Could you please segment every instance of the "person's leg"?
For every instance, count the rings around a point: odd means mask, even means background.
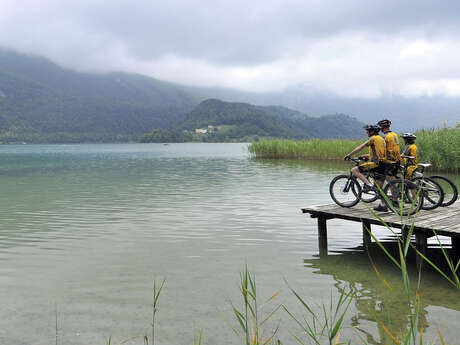
[[[371,184],[367,178],[361,173],[359,167],[353,167],[351,170],[354,176],[361,180],[363,183],[369,186],[371,186]]]
[[[379,189],[383,190],[385,180],[387,171],[388,170],[386,165],[383,165],[386,163],[382,163],[382,165],[372,170],[375,171],[378,175],[377,176],[383,175],[380,177],[382,178],[376,179],[376,184],[381,188]],[[379,211],[387,211],[387,207],[385,202],[384,201],[382,196],[379,197],[380,202],[379,202],[378,206],[374,207],[374,210]]]
[[[398,167],[399,163],[393,163],[389,168],[386,177],[389,183],[390,182],[398,177],[396,177],[398,171]],[[394,186],[392,186],[391,191],[391,198],[393,202],[394,205],[397,204],[398,200],[398,192]]]

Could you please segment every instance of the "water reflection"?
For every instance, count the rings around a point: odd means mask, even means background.
[[[356,295],[355,303],[356,311],[351,317],[352,326],[356,327],[369,344],[394,344],[387,330],[393,335],[400,334],[410,326],[408,305],[404,303],[407,299],[400,271],[383,252],[377,243],[371,243],[366,251],[362,246],[347,248],[342,251],[337,251],[330,255],[304,260],[305,266],[314,269],[313,274],[331,275],[335,281],[334,285],[338,292],[355,291]],[[419,329],[423,326],[425,334],[432,327],[431,332],[436,332],[437,328],[428,319],[429,309],[433,307],[444,308],[460,311],[460,302],[458,290],[456,289],[437,273],[425,266],[421,275],[420,288],[421,303],[419,317]],[[411,299],[415,297],[415,290],[419,278],[416,270],[415,253],[409,253],[407,261],[410,272],[411,285],[413,289],[411,293]],[[440,248],[429,248],[428,255],[436,265],[447,271]],[[382,242],[386,250],[395,258],[399,258],[397,240],[388,237]],[[369,331],[369,322],[375,323],[377,327],[377,335]]]
[[[251,160],[252,163],[272,167],[295,168],[299,168],[311,170],[324,172],[325,171],[331,172],[332,171],[339,171],[341,172],[349,170],[351,166],[349,163],[339,160],[318,160],[296,159],[282,159],[284,160],[276,159],[257,159],[255,158]]]
[[[193,338],[189,320],[196,320],[209,339],[221,339],[227,330],[231,335],[218,345],[234,343],[231,332],[215,310],[234,293],[238,269],[248,262],[264,281],[259,284],[271,292],[280,288],[283,276],[287,276],[294,286],[308,285],[310,295],[320,298],[330,294],[331,275],[339,287],[351,283],[362,289],[356,321],[360,323],[372,318],[371,305],[366,309],[361,304],[379,305],[397,300],[382,298],[385,292],[369,265],[359,248],[352,248],[358,262],[351,262],[345,278],[339,261],[332,270],[322,266],[324,261],[312,260],[320,269],[313,273],[303,267],[302,258],[314,256],[317,251],[316,221],[309,221],[299,212],[302,207],[331,202],[327,189],[331,177],[349,168],[346,163],[331,161],[274,161],[249,159],[243,144],[208,144],[132,145],[25,145],[0,147],[0,263],[0,344],[50,344],[54,339],[55,305],[58,303],[60,320],[66,328],[60,333],[76,340],[75,344],[94,344],[110,334],[122,341],[132,334],[143,334],[151,316],[151,293],[152,277],[167,276],[167,290],[162,301],[160,344],[184,344]],[[349,247],[361,240],[361,235],[356,236],[356,225],[336,224],[339,231],[330,233],[332,249]],[[447,299],[455,298],[447,289],[441,289],[439,281],[435,285],[440,293],[432,294],[442,301],[431,305],[448,305]],[[426,322],[443,320],[443,314],[437,315],[427,307]],[[459,318],[456,308],[444,310]],[[349,257],[351,253],[339,252],[340,257]],[[395,273],[395,290],[400,277]],[[318,273],[328,275],[318,280]],[[387,275],[392,265],[384,269]]]

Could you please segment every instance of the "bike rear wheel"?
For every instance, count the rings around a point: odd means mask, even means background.
[[[444,192],[440,184],[433,179],[426,177],[417,177],[411,180],[411,181],[418,185],[421,190],[423,194],[423,202],[422,209],[427,210],[432,210],[442,205],[444,198]]]
[[[444,193],[444,199],[442,204],[440,205],[443,207],[452,205],[457,199],[458,197],[458,190],[455,184],[449,179],[443,176],[430,176],[430,178],[434,180],[441,185],[442,188]]]
[[[409,216],[418,212],[423,205],[423,194],[421,189],[414,183],[408,180],[402,179],[396,179],[388,182],[384,189],[384,201],[389,209],[390,209],[395,213],[402,216]]]
[[[329,192],[334,202],[343,207],[350,207],[355,206],[359,202],[361,194],[361,188],[354,177],[350,177],[350,175],[345,175],[337,175],[331,182],[329,188]]]

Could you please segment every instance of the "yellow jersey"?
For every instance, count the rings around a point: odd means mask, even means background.
[[[386,153],[385,142],[383,138],[379,135],[373,135],[373,136],[369,138],[368,142],[369,148],[369,160],[374,163],[379,164],[379,162],[387,160],[386,159]]]
[[[404,158],[404,164],[407,165],[417,165],[418,163],[418,153],[417,146],[414,144],[410,144],[406,146],[403,151],[403,155],[416,157],[413,159]]]
[[[400,162],[401,158],[400,146],[398,134],[394,132],[390,131],[384,134],[384,135],[387,153],[387,157],[386,157],[388,161]]]

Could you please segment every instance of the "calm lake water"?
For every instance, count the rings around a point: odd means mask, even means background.
[[[42,145],[0,146],[0,344],[56,344],[56,314],[59,344],[104,344],[109,335],[116,344],[136,336],[151,335],[152,293],[153,281],[167,279],[159,304],[156,345],[193,344],[193,336],[203,330],[205,344],[243,344],[230,328],[239,326],[233,319],[229,300],[240,306],[238,290],[239,274],[246,264],[256,276],[261,302],[280,289],[280,296],[271,304],[284,303],[297,315],[302,315],[302,310],[289,291],[284,279],[312,304],[327,303],[344,289],[353,288],[358,292],[344,323],[361,330],[345,329],[343,337],[353,337],[356,344],[361,336],[372,344],[391,344],[378,320],[394,331],[407,326],[407,322],[400,274],[375,245],[370,248],[374,263],[392,288],[391,292],[376,275],[367,255],[362,249],[361,225],[337,220],[329,221],[329,257],[319,259],[318,252],[316,221],[299,212],[302,207],[332,202],[327,192],[331,177],[347,170],[350,166],[335,163],[262,161],[250,159],[245,144],[121,144],[116,145]],[[435,339],[439,327],[448,343],[456,343],[460,318],[460,294],[434,272],[423,272],[421,322],[426,326],[425,337]],[[279,310],[268,329],[279,323],[283,344],[295,344],[290,333],[300,334],[299,329],[284,311]],[[395,240],[385,228],[376,228],[376,234],[392,250]],[[141,337],[125,344],[144,344]],[[437,248],[431,248],[432,255],[439,255]]]

